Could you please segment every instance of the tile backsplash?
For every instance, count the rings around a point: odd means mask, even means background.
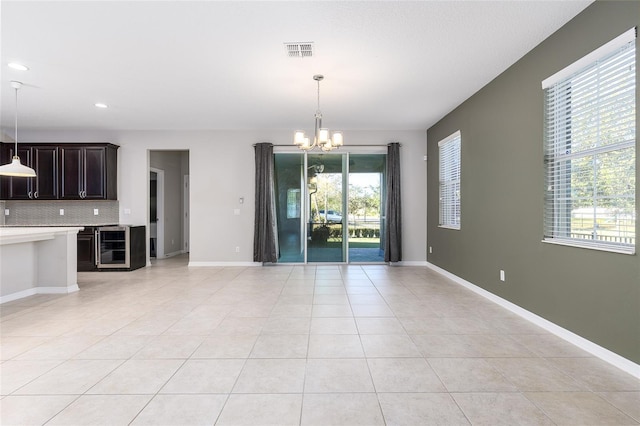
[[[1,213],[0,226],[94,226],[114,224],[119,224],[119,201],[89,201],[85,200],[79,201],[20,201],[6,200],[0,202]],[[64,214],[60,215],[62,210]]]

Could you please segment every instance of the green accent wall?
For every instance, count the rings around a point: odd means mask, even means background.
[[[640,256],[628,255],[543,243],[543,202],[544,180],[543,149],[543,80],[631,28],[640,26],[640,1],[596,1],[495,79],[427,130],[428,169],[427,174],[428,245],[434,249],[427,257],[429,262],[636,363],[640,363]],[[461,130],[461,231],[438,228],[438,142],[457,130]],[[640,187],[636,188],[636,210],[640,205]],[[506,282],[500,281],[498,272],[505,269]],[[640,81],[636,65],[636,81]],[[637,89],[636,104],[640,102]],[[636,224],[636,237],[640,234]]]

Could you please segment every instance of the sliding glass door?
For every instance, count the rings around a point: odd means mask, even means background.
[[[344,192],[346,175],[344,171],[347,154],[309,154],[307,158],[307,189],[308,215],[307,262],[346,262],[344,230],[345,216]]]
[[[348,204],[349,208],[348,237],[348,256],[350,262],[384,262],[384,226],[385,174],[386,156],[382,154],[352,154],[349,158],[349,183]]]
[[[304,154],[275,154],[274,167],[276,202],[276,214],[278,234],[279,252],[280,256],[278,261],[284,263],[300,263],[305,261],[305,242],[303,237],[306,227],[304,214],[304,196],[306,192],[304,188]]]
[[[384,258],[382,237],[384,233],[384,206],[385,154],[315,153],[276,153],[275,158],[275,180],[278,238],[281,263],[352,262],[382,262]]]

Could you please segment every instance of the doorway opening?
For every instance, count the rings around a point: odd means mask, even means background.
[[[189,150],[149,150],[149,192],[148,203],[149,225],[148,252],[150,258],[162,259],[189,252],[189,240]]]

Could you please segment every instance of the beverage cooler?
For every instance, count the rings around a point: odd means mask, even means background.
[[[96,265],[99,270],[133,270],[145,266],[146,262],[145,226],[104,226],[96,229],[95,243],[96,245]]]

